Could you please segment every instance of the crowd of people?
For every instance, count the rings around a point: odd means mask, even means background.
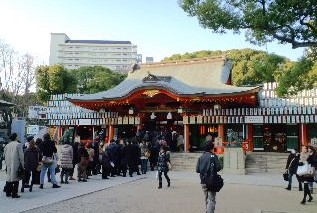
[[[317,154],[315,148],[311,146],[302,146],[301,148],[301,152],[299,152],[296,149],[292,150],[287,160],[286,167],[286,174],[288,174],[288,185],[285,189],[290,190],[292,189],[292,177],[295,175],[297,179],[299,187],[299,191],[303,191],[304,195],[302,201],[299,203],[303,204],[306,204],[306,202],[311,202],[313,199],[313,183],[317,181],[317,172],[311,174],[303,175],[299,175],[298,172],[298,167],[300,166],[307,165],[307,168],[313,168],[317,169]]]
[[[4,147],[4,155],[7,175],[6,184],[4,188],[7,197],[19,198],[19,181],[22,180],[21,193],[27,188],[32,192],[33,186],[38,184],[40,189],[44,189],[45,177],[47,175],[47,182],[51,183],[53,188],[60,188],[62,184],[67,184],[71,181],[76,180],[79,182],[87,182],[90,176],[101,174],[101,179],[118,176],[126,177],[127,175],[131,177],[136,173],[137,175],[146,174],[148,170],[148,160],[151,172],[157,169],[159,184],[158,188],[162,188],[162,175],[163,173],[167,181],[167,186],[170,187],[170,179],[167,174],[170,167],[170,156],[169,148],[163,137],[159,137],[153,142],[153,135],[148,132],[144,132],[144,134],[137,134],[134,138],[126,139],[123,134],[118,140],[113,140],[109,143],[104,143],[99,140],[89,143],[85,143],[64,141],[63,145],[59,145],[59,153],[55,142],[51,138],[49,134],[45,134],[42,139],[38,138],[34,140],[33,136],[27,137],[27,142],[23,145],[18,141],[16,132],[10,135],[10,142]],[[60,184],[58,183],[55,175],[60,174]],[[74,178],[75,168],[77,168],[77,179]],[[23,174],[20,174],[20,170],[23,170]]]

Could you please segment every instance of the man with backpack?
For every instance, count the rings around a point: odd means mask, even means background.
[[[200,174],[201,184],[204,193],[206,206],[206,212],[209,213],[214,213],[215,209],[216,202],[215,197],[216,199],[216,191],[212,189],[211,189],[209,184],[206,184],[210,181],[208,181],[209,177],[216,177],[218,172],[221,170],[221,165],[219,161],[218,156],[213,152],[214,146],[213,142],[207,141],[204,147],[204,152],[199,158],[196,167],[196,172]]]

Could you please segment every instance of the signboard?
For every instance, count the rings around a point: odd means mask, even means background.
[[[42,106],[29,106],[28,111],[28,118],[31,119],[46,119],[46,115],[48,110],[48,107]]]
[[[79,119],[79,125],[91,125],[91,119]]]
[[[27,135],[34,135],[38,134],[39,130],[39,125],[30,125],[28,126],[27,127]]]
[[[245,123],[263,123],[263,116],[245,116]]]

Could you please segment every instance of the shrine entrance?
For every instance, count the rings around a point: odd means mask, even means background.
[[[286,129],[287,125],[283,125],[279,124],[280,125],[269,124],[271,125],[264,125],[263,128],[264,132],[263,133],[264,147],[264,151],[269,152],[286,152],[287,150],[287,133]]]

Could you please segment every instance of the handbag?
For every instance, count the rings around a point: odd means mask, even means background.
[[[302,176],[313,176],[315,171],[315,168],[313,167],[309,164],[307,163],[302,164],[304,165],[299,165],[297,169],[297,175]]]
[[[284,181],[289,181],[288,175],[289,176],[288,172],[285,172],[283,175]]]
[[[17,177],[20,179],[24,179],[25,175],[25,170],[22,165],[21,162],[20,164],[17,171]]]
[[[47,166],[49,166],[53,164],[53,158],[51,157],[43,156],[42,159],[42,163],[46,165]]]

